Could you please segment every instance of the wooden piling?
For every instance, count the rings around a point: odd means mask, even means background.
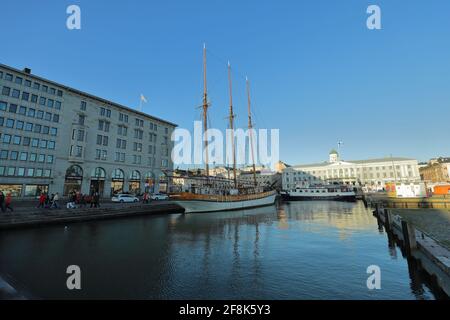
[[[415,228],[411,224],[406,221],[402,220],[402,230],[404,241],[405,248],[408,254],[412,254],[410,253],[417,248],[417,244],[415,234]]]

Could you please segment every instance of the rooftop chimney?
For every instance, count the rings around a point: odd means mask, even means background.
[[[31,69],[29,68],[24,68],[23,71],[27,74],[31,74]]]

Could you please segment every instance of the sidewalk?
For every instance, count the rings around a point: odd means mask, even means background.
[[[0,229],[5,229],[40,226],[44,225],[99,220],[134,216],[141,215],[155,215],[162,214],[183,213],[184,209],[169,201],[153,201],[149,204],[137,203],[114,203],[110,201],[100,202],[101,208],[90,208],[90,204],[83,208],[67,209],[65,200],[60,202],[60,209],[37,209],[37,202],[27,201],[17,202],[12,204],[14,212],[8,211],[4,213],[0,212]]]

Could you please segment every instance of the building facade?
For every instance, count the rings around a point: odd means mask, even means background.
[[[14,197],[36,197],[40,192],[57,193],[64,195],[76,190],[86,194],[96,191],[103,197],[108,197],[117,192],[129,192],[138,194],[144,191],[156,192],[165,188],[167,183],[163,170],[172,169],[171,152],[173,144],[170,138],[176,125],[172,123],[129,108],[121,105],[31,74],[29,69],[19,70],[0,64],[0,191],[11,192]]]
[[[436,159],[432,159],[426,166],[422,166],[419,170],[420,170],[420,174],[423,181],[436,183],[445,182],[450,182],[450,158],[438,158]]]
[[[414,159],[396,157],[364,160],[348,161],[341,161],[338,152],[332,150],[329,155],[329,161],[321,163],[286,167],[283,171],[282,176],[282,186],[283,190],[291,190],[299,186],[307,186],[313,184],[340,183],[356,186],[365,186],[371,189],[379,189],[383,188],[387,182],[415,182],[420,181],[418,165],[418,161]]]

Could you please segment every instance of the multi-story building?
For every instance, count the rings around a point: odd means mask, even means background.
[[[238,180],[246,185],[250,185],[254,184],[255,177],[256,177],[256,182],[258,186],[263,187],[272,187],[277,189],[281,189],[281,174],[277,172],[271,171],[270,169],[260,168],[255,171],[255,175],[254,176],[253,171],[245,170],[241,171]]]
[[[304,165],[290,166],[284,169],[282,175],[282,188],[285,190],[291,190],[298,186],[305,186],[313,184],[334,183],[342,183],[357,186],[366,186],[370,188],[377,189],[383,188],[387,182],[415,182],[420,181],[420,178],[417,160],[408,158],[396,157],[363,160],[349,161],[340,161],[337,150],[332,150],[329,155],[329,161],[321,163]]]
[[[431,159],[427,165],[423,166],[419,169],[422,180],[429,182],[439,183],[440,182],[450,182],[450,158],[441,158],[443,157],[435,159]]]
[[[163,170],[172,168],[171,154],[172,144],[170,137],[176,125],[172,123],[121,105],[31,74],[31,69],[19,70],[0,64],[0,190],[11,193],[17,197],[34,197],[41,192],[67,194],[73,191],[79,191],[86,194],[97,190],[103,197],[108,197],[115,192],[126,192],[139,193],[145,190],[156,191],[167,186]]]

